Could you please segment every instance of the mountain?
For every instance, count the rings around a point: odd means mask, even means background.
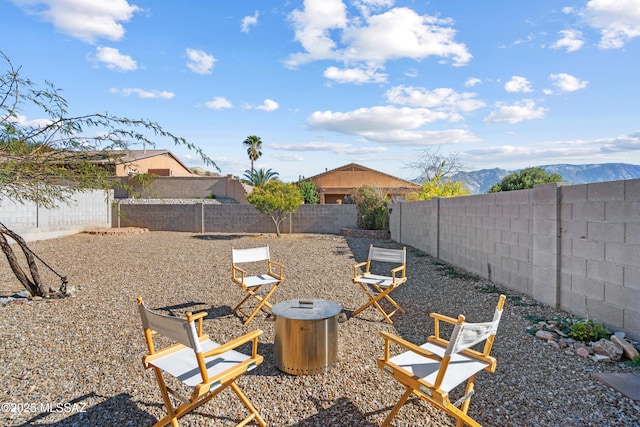
[[[610,163],[606,164],[588,164],[582,165],[560,164],[539,166],[549,173],[557,173],[563,177],[563,181],[573,184],[580,184],[631,179],[640,178],[640,165],[636,165],[620,163]],[[467,172],[461,172],[453,176],[454,181],[463,181],[472,194],[476,194],[485,193],[494,184],[498,183],[507,175],[518,171],[516,170],[506,170],[496,168]]]

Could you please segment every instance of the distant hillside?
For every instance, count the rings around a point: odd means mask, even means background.
[[[597,164],[575,165],[565,164],[547,165],[539,166],[549,173],[557,173],[561,175],[565,181],[574,184],[579,184],[632,179],[640,178],[640,165],[635,165],[619,163],[609,163],[607,164]],[[486,169],[469,172],[462,172],[455,175],[454,180],[464,182],[471,192],[473,194],[485,193],[492,185],[498,183],[507,175],[517,170],[505,170],[496,168],[494,169]]]

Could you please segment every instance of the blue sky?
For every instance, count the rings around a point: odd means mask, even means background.
[[[293,181],[353,162],[410,180],[419,174],[407,166],[429,148],[445,155],[453,152],[469,170],[495,168],[511,169],[557,163],[640,163],[640,0],[418,1],[368,0],[244,1],[0,0],[0,48],[24,76],[38,83],[53,81],[71,105],[70,115],[103,112],[134,118],[147,118],[204,149],[225,174],[242,175],[251,165],[242,142],[249,135],[258,135],[263,142],[263,153],[254,167],[276,170],[283,181]],[[168,148],[190,167],[203,165],[187,149],[159,140],[156,148]],[[25,122],[40,118],[26,114]]]

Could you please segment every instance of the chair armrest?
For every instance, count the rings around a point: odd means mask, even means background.
[[[397,345],[413,352],[421,356],[438,361],[443,360],[439,356],[412,343],[404,339],[392,334],[385,331],[381,331],[380,333],[385,340],[385,355],[384,360],[389,360],[389,354],[388,350],[389,348],[388,343],[392,342]]]
[[[257,341],[259,336],[263,334],[263,330],[255,330],[233,340],[219,346],[203,354],[203,358],[208,358],[215,355],[221,354],[228,351],[236,348],[244,344],[253,340],[254,341],[253,348],[253,353],[252,357],[255,357],[257,354]]]
[[[268,266],[269,274],[270,274],[279,279],[282,280],[283,278],[284,265],[281,263],[269,260],[268,261]],[[273,267],[277,267],[278,271],[277,275],[273,270]]]
[[[391,268],[392,282],[395,286],[399,281],[398,279],[403,280],[401,279],[405,279],[405,275],[406,267],[402,265],[392,269]],[[401,271],[403,273],[401,277],[397,279],[396,274]]]
[[[244,286],[245,271],[241,268],[234,265],[232,265],[232,280],[236,283],[240,285]],[[237,273],[239,272],[240,276],[238,279]]]
[[[208,314],[209,313],[202,311],[204,312],[199,312],[195,314],[191,314],[191,319],[198,322],[197,325],[197,331],[198,337],[202,336],[203,328],[203,318],[205,318]]]
[[[354,274],[353,279],[354,277],[354,279],[360,276],[361,276],[359,270],[367,264],[367,262],[361,262],[354,265],[353,264]]]

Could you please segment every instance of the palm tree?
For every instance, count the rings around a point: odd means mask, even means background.
[[[245,181],[249,184],[258,187],[262,186],[272,180],[277,180],[279,176],[279,172],[272,171],[272,169],[266,169],[261,168],[252,171],[246,170],[243,176]]]
[[[253,175],[254,167],[254,163],[262,154],[261,149],[262,141],[258,136],[252,135],[246,138],[243,142],[243,145],[247,146],[247,153],[251,161],[251,172]]]

